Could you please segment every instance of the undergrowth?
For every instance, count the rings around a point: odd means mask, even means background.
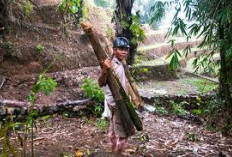
[[[81,88],[83,92],[85,97],[89,98],[91,100],[95,101],[96,103],[94,107],[93,112],[96,117],[100,117],[103,111],[104,94],[103,90],[99,87],[98,83],[94,80],[86,78],[87,79],[84,79],[82,83]]]
[[[184,80],[184,84],[191,84],[195,86],[200,93],[206,94],[212,90],[217,88],[218,86],[217,84],[211,81],[203,79],[193,78],[189,78]]]
[[[17,150],[17,147],[12,145],[11,142],[11,135],[16,135],[21,147],[21,155],[26,156],[26,154],[29,154],[27,146],[28,145],[29,137],[31,142],[31,147],[30,156],[34,157],[34,137],[35,121],[34,119],[39,116],[39,111],[35,109],[35,103],[37,95],[41,92],[42,92],[47,96],[51,95],[50,94],[55,88],[57,84],[56,81],[51,78],[45,76],[46,71],[49,69],[53,62],[52,62],[48,68],[42,73],[39,76],[37,81],[32,87],[29,94],[28,99],[30,106],[28,107],[27,116],[24,120],[18,121],[17,117],[14,115],[9,116],[3,119],[0,123],[0,136],[3,140],[3,147],[1,156],[3,157],[12,156],[19,156],[19,154],[20,150]]]

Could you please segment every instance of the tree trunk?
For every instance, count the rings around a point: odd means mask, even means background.
[[[12,17],[11,2],[12,4],[11,0],[0,0],[0,35],[4,35],[3,34],[7,27],[10,23],[12,21]]]
[[[221,57],[220,64],[221,66],[219,78],[219,93],[222,100],[225,100],[226,106],[228,109],[232,107],[232,101],[230,87],[228,80],[229,72],[229,68],[227,67],[226,60],[226,49],[225,45],[222,45],[220,49],[220,59]],[[224,28],[221,26],[219,29],[219,33],[220,39],[226,41],[224,34]]]
[[[115,15],[114,20],[115,18],[116,34],[115,36],[119,37],[120,36],[126,37],[129,41],[133,38],[133,35],[130,29],[130,27],[132,23],[132,15],[131,11],[133,6],[134,0],[116,0],[117,6],[116,5]],[[134,60],[134,58],[136,51],[137,47],[137,43],[132,43],[130,42],[130,52],[127,58],[127,63],[130,65],[132,65]]]
[[[108,71],[107,80],[107,84],[108,84],[120,113],[120,117],[127,136],[130,136],[134,134],[134,128],[133,123],[138,131],[142,130],[142,123],[140,119],[136,113],[134,108],[125,92],[119,80],[116,76],[112,68]],[[105,60],[106,58],[110,58],[106,55],[111,53],[105,51],[108,49],[104,49],[101,43],[100,38],[101,40],[102,36],[92,29],[91,25],[88,23],[81,23],[82,27],[88,37],[96,55],[100,65],[101,61]]]

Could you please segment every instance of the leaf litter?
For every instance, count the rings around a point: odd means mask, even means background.
[[[232,139],[229,137],[224,137],[220,132],[212,132],[205,129],[205,126],[201,125],[191,124],[187,120],[170,116],[161,116],[149,113],[149,114],[142,112],[144,128],[144,131],[138,132],[133,136],[129,138],[127,147],[125,151],[128,156],[132,156],[139,157],[144,156],[148,157],[159,156],[188,156],[192,157],[215,156],[232,156]],[[59,116],[58,115],[44,122],[43,120],[37,120],[37,127],[34,139],[40,139],[34,141],[35,147],[35,156],[45,157],[64,156],[63,154],[68,153],[74,156],[86,156],[94,152],[110,152],[110,142],[108,138],[108,128],[98,128],[93,122],[98,120],[95,118],[71,118]],[[16,138],[13,134],[12,139]],[[30,147],[28,144],[28,150]]]

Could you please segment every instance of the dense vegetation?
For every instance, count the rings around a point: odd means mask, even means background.
[[[168,35],[176,35],[179,33],[186,36],[187,41],[193,36],[197,36],[198,38],[202,37],[203,39],[198,47],[202,48],[203,47],[207,48],[207,51],[203,54],[195,59],[194,64],[196,71],[202,66],[207,72],[213,72],[215,65],[220,65],[220,69],[218,75],[220,84],[219,89],[219,95],[220,101],[218,101],[218,105],[220,109],[220,113],[225,119],[225,133],[231,126],[231,117],[232,109],[231,111],[232,103],[232,77],[231,73],[232,53],[231,49],[232,35],[231,37],[232,29],[231,21],[232,13],[232,2],[230,1],[223,0],[219,2],[215,0],[208,0],[204,1],[198,0],[185,0],[181,2],[172,1],[166,2],[159,1],[152,7],[152,11],[154,11],[154,15],[152,18],[152,20],[156,21],[161,19],[164,14],[165,7],[170,7],[170,4],[175,4],[176,13],[173,18],[172,25],[169,30]],[[178,68],[179,64],[178,59],[181,55],[178,50],[174,49],[170,54],[169,57],[172,57],[170,64],[172,69]],[[190,47],[186,47],[185,52],[183,55],[187,56],[191,51]],[[220,58],[216,62],[214,56],[216,53],[220,54]],[[180,12],[185,12],[185,17],[184,19],[180,17]]]

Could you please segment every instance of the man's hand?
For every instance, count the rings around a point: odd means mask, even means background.
[[[100,77],[98,79],[98,83],[100,87],[107,85],[106,84],[107,77],[107,73],[108,69],[112,67],[112,64],[110,59],[104,59],[106,60],[102,61],[102,69]]]
[[[111,60],[107,58],[107,59],[104,60],[103,63],[102,71],[105,72],[107,72],[108,69],[112,67],[112,65]]]

